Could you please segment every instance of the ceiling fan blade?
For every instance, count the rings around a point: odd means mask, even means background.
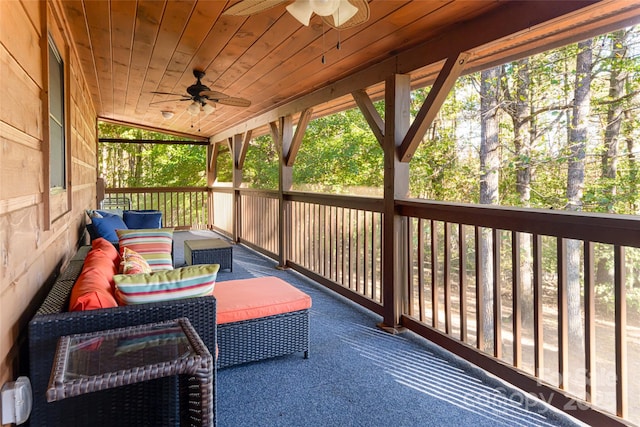
[[[229,98],[229,96],[221,92],[217,91],[205,90],[206,91],[201,91],[199,94],[200,96],[205,97],[209,99],[216,100],[222,99]]]
[[[341,0],[341,5],[336,13],[339,13],[339,22],[335,19],[335,14],[331,16],[322,17],[322,20],[330,27],[338,30],[342,30],[358,26],[368,21],[370,17],[370,8],[367,0]],[[357,12],[353,16],[348,19],[345,18],[341,15],[349,13],[347,12],[343,12],[343,10],[349,10],[348,6],[353,6],[357,8]],[[349,3],[346,9],[344,9],[343,3]]]
[[[185,101],[192,100],[189,98],[181,98],[177,99],[170,99],[159,101],[155,101],[148,104],[151,105],[162,103],[180,101]]]
[[[278,5],[287,1],[288,0],[242,0],[227,9],[222,13],[223,15],[244,16],[256,14],[274,7]]]
[[[163,95],[167,95],[182,96],[180,97],[187,96],[184,94],[177,93],[165,92],[157,91],[153,91],[149,93]]]
[[[251,105],[251,101],[248,100],[243,98],[230,97],[224,98],[216,100],[214,101],[220,104],[225,105],[241,107],[248,107]]]

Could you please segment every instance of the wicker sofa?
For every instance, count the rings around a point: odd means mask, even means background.
[[[178,398],[178,380],[174,377],[144,382],[85,395],[50,403],[46,402],[46,393],[58,340],[62,336],[158,322],[184,317],[188,318],[208,349],[216,349],[216,300],[212,296],[87,311],[66,312],[73,284],[82,270],[83,260],[91,247],[82,247],[56,281],[36,314],[29,323],[29,357],[30,375],[33,391],[33,408],[29,421],[31,426],[107,425],[166,426],[180,425],[180,412],[188,410],[187,406],[181,407]],[[214,369],[214,388],[213,411],[215,424],[215,373]]]
[[[46,393],[58,340],[62,336],[158,322],[186,316],[212,354],[217,354],[217,367],[221,368],[299,352],[303,352],[306,359],[309,349],[309,309],[219,324],[215,323],[218,301],[211,296],[76,312],[67,311],[72,288],[82,269],[84,260],[91,247],[81,247],[57,280],[29,325],[29,361],[34,401],[30,422],[32,426],[53,425],[130,425],[149,426],[178,425],[181,412],[189,408],[178,405],[178,381],[174,378],[156,380],[94,393],[50,403],[46,402]],[[215,423],[215,373],[214,369],[214,419]]]

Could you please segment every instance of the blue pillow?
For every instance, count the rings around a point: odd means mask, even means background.
[[[162,212],[157,210],[125,210],[123,213],[124,222],[129,229],[153,229],[162,228]]]
[[[119,239],[115,231],[117,229],[128,229],[127,225],[126,225],[121,217],[117,215],[111,214],[103,214],[103,218],[98,218],[96,217],[92,218],[92,222],[98,235],[102,237],[111,242],[118,242]]]

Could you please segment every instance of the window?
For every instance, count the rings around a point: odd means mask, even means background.
[[[64,114],[65,110],[64,91],[64,63],[53,41],[49,39],[49,125],[50,153],[49,159],[50,167],[50,188],[54,190],[66,188],[66,164],[65,131],[65,119]]]

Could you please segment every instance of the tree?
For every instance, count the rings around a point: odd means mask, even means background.
[[[578,211],[582,210],[582,204],[585,170],[585,152],[588,133],[588,125],[591,97],[592,39],[578,43],[578,53],[576,57],[576,76],[574,84],[574,98],[569,133],[569,155],[567,181],[567,210]],[[581,312],[580,288],[580,242],[575,240],[567,240],[567,281],[568,327],[570,339],[580,340],[582,346],[583,328]]]
[[[496,67],[481,72],[481,110],[480,173],[480,204],[499,204],[499,170],[500,166],[499,139],[498,100],[501,67]],[[488,352],[494,351],[494,324],[493,319],[494,303],[493,280],[493,263],[492,239],[488,229],[483,229],[481,237],[481,252],[480,257],[481,279],[482,283],[477,286],[483,287],[483,294],[482,307],[478,308],[484,321],[483,330],[484,342],[479,344],[481,348]]]
[[[606,180],[605,187],[605,194],[608,201],[607,206],[607,211],[613,212],[614,204],[617,192],[616,182],[618,166],[619,144],[620,131],[624,113],[622,99],[625,87],[625,81],[628,75],[617,59],[622,58],[626,55],[626,37],[628,33],[624,29],[611,34],[612,40],[612,47],[610,55],[611,62],[609,84],[608,104],[604,143],[605,148],[602,157],[602,177]]]

